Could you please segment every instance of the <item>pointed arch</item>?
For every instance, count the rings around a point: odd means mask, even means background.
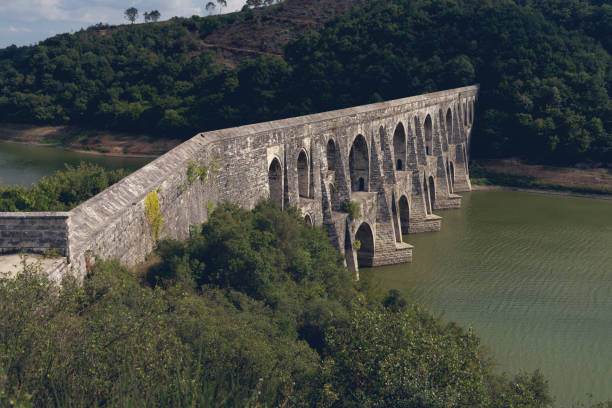
[[[424,175],[423,182],[423,189],[425,204],[426,215],[432,214],[431,198],[428,186],[428,182],[427,177],[428,176]]]
[[[468,103],[468,121],[470,122],[470,126],[473,122],[474,124],[474,101],[470,100]]]
[[[451,108],[448,108],[447,110],[445,123],[446,121],[446,136],[448,144],[453,143],[453,136],[452,138],[453,130],[453,126],[452,113]]]
[[[446,177],[449,193],[453,193],[453,189],[450,172],[449,162],[448,160],[446,161],[445,172]]]
[[[305,221],[306,226],[313,227],[314,225],[313,220],[310,214],[306,214],[304,218],[304,223]]]
[[[407,160],[406,155],[406,133],[403,125],[400,121],[396,127],[394,132],[393,141],[395,164],[395,168],[400,171],[405,169]]]
[[[269,191],[270,199],[282,209],[283,205],[283,187],[282,180],[283,182],[282,168],[280,162],[278,158],[274,158],[271,163],[269,167],[268,177],[269,185]]]
[[[409,230],[410,212],[408,200],[406,196],[402,195],[399,200],[398,204],[399,208],[400,221],[401,229],[402,234],[408,234]]]
[[[424,124],[425,143],[425,147],[426,155],[432,155],[433,153],[433,125],[432,120],[430,115],[428,114],[426,117]]]
[[[430,204],[431,211],[432,213],[435,208],[435,199],[436,195],[435,190],[435,182],[433,176],[429,176],[429,188],[430,200]]]
[[[439,130],[440,137],[440,141],[442,146],[442,150],[445,152],[448,151],[448,140],[446,136],[446,125],[444,113],[442,109],[443,108],[439,108],[438,115],[438,119],[440,126],[440,132]]]
[[[416,144],[418,160],[420,162],[425,162],[426,156],[425,148],[423,144],[423,136],[421,128],[421,123],[418,117],[419,116],[415,116],[413,122],[414,120],[414,133],[415,131],[414,137],[416,140]]]
[[[474,121],[474,101],[473,99],[470,103],[470,120],[472,124]]]
[[[309,162],[308,157],[304,149],[301,149],[298,155],[297,161],[298,181],[298,188],[300,197],[309,197]]]
[[[374,253],[374,238],[372,230],[369,224],[364,221],[360,226],[355,235],[355,240],[359,241],[359,248],[357,251],[357,261],[359,267],[365,267],[373,265]]]
[[[380,126],[379,131],[380,145],[381,153],[382,151],[383,153],[386,140],[385,142],[385,135],[386,133],[384,128],[382,127],[384,126]]]
[[[393,191],[392,194],[392,223],[396,242],[402,242],[402,239],[400,227],[398,224],[398,217],[396,204],[395,195]]]
[[[337,156],[336,148],[334,140],[330,138],[327,144],[326,157],[327,155],[327,165],[328,171],[335,171],[336,167],[336,154]]]
[[[349,156],[349,165],[351,184],[351,191],[369,191],[369,152],[368,145],[365,138],[360,134],[354,139]]]

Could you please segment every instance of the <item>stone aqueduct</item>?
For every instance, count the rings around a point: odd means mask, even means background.
[[[411,261],[413,247],[402,240],[402,234],[439,231],[442,219],[433,213],[436,209],[458,208],[462,198],[454,193],[470,190],[468,163],[470,134],[478,85],[451,90],[317,114],[214,131],[199,134],[69,212],[61,213],[0,213],[0,251],[9,252],[22,248],[35,252],[57,247],[65,256],[49,273],[56,279],[68,272],[84,277],[96,256],[118,259],[128,265],[145,259],[152,249],[155,239],[147,212],[147,198],[155,191],[159,199],[161,221],[161,237],[186,238],[192,225],[206,221],[213,206],[225,199],[251,209],[259,200],[270,197],[282,207],[293,206],[300,208],[308,224],[326,227],[332,244],[345,255],[347,266],[357,272],[359,266],[374,266]],[[361,212],[359,219],[351,219],[345,209],[347,202],[358,202]],[[195,177],[203,169],[207,170],[206,177]]]

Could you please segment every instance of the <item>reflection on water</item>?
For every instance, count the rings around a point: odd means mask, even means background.
[[[65,163],[75,166],[81,161],[85,161],[98,164],[108,169],[125,168],[129,170],[136,170],[152,160],[148,158],[133,158],[113,157],[69,152],[57,148],[0,142],[0,181],[6,185],[22,184],[28,186],[36,182],[44,176],[50,175],[56,171],[64,169]]]
[[[409,297],[425,304],[448,321],[456,321],[465,327],[472,326],[504,371],[532,370],[540,368],[550,382],[552,392],[560,406],[576,400],[587,401],[586,394],[591,392],[596,400],[612,399],[612,201],[500,191],[484,191],[464,194],[462,209],[435,212],[443,217],[442,231],[437,233],[406,235],[404,239],[415,246],[413,263],[362,270],[362,277],[380,279],[382,287],[399,289]]]

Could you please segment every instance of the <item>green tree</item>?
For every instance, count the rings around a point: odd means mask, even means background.
[[[152,10],[154,11],[144,13],[145,22],[157,22],[161,16],[160,12],[157,10]]]
[[[216,0],[217,3],[219,7],[219,13],[221,13],[222,9],[225,7],[227,7],[227,0]]]
[[[126,9],[124,13],[124,17],[133,24],[136,20],[138,16],[138,9],[135,8],[135,7],[131,7],[127,9]]]

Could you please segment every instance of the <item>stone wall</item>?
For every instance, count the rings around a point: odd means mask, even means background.
[[[478,86],[462,88],[329,112],[214,131],[199,134],[72,210],[64,220],[68,236],[66,252],[70,257],[63,273],[70,272],[82,277],[97,258],[116,258],[129,265],[143,261],[151,251],[156,239],[166,237],[181,239],[188,237],[190,226],[207,220],[209,211],[221,201],[228,200],[249,209],[272,194],[281,207],[298,206],[315,226],[326,226],[331,241],[346,257],[347,265],[356,270],[360,264],[367,266],[411,261],[412,246],[402,242],[401,230],[413,233],[440,230],[441,219],[432,212],[438,209],[459,207],[461,198],[454,193],[470,190],[467,156],[471,123],[463,120],[462,107],[475,102]],[[147,201],[159,201],[161,224],[160,234],[156,236]],[[342,209],[349,200],[359,203],[363,213],[359,219],[350,220]],[[360,236],[373,247],[357,250],[356,237],[361,227]],[[27,236],[27,228],[13,230],[16,236]],[[53,232],[48,239],[40,237],[40,242],[56,239]]]
[[[68,256],[68,238],[69,234],[68,227],[69,213],[65,212],[42,212],[20,213],[8,213],[4,212],[0,214],[0,253],[2,254],[18,252],[24,250],[28,252],[38,253],[42,253],[46,251],[55,250],[61,255]]]

